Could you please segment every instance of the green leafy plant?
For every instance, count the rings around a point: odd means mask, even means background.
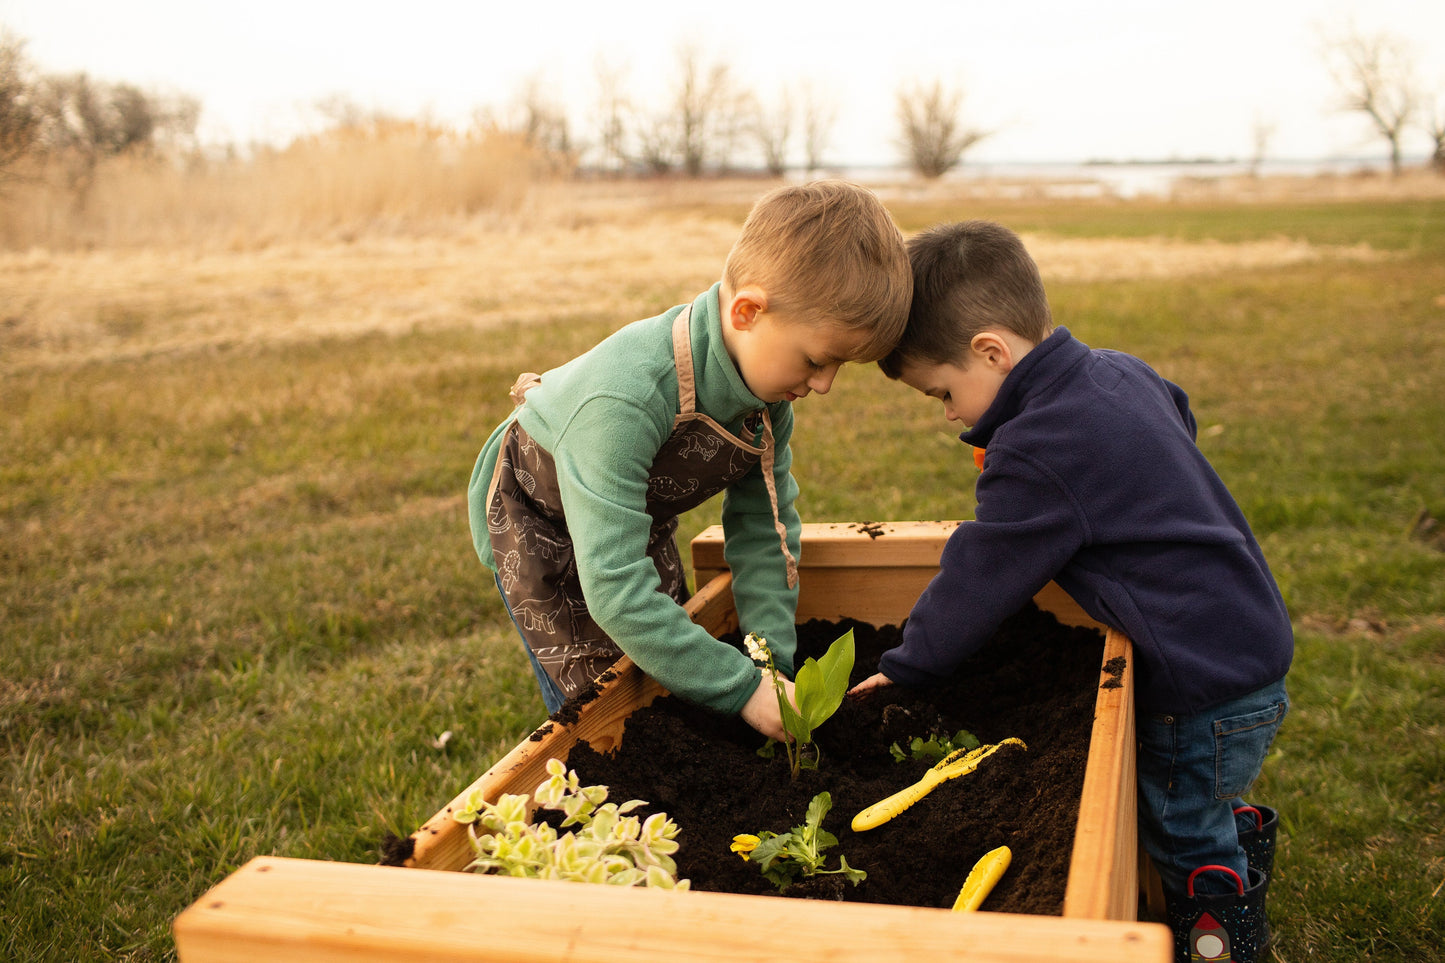
[[[927,738],[915,737],[910,741],[906,752],[896,741],[890,747],[890,753],[898,763],[911,759],[936,763],[955,751],[973,749],[979,746],[980,742],[972,733],[965,730],[958,730],[952,737],[939,733],[930,733]]]
[[[793,684],[797,708],[789,701],[766,639],[751,633],[745,638],[745,646],[752,660],[769,674],[776,692],[784,727],[792,737],[792,741],[784,743],[792,776],[795,780],[801,768],[817,768],[817,747],[812,758],[805,757],[805,747],[812,746],[812,732],[836,712],[846,693],[855,658],[854,634],[851,628],[832,643],[821,659],[808,658],[798,671]],[[773,739],[760,752],[770,756],[774,747]]]
[[[815,796],[810,802],[804,824],[782,834],[764,830],[757,834],[742,834],[735,836],[730,848],[745,860],[755,862],[765,877],[782,891],[802,878],[816,875],[841,874],[856,886],[866,878],[867,872],[849,866],[843,856],[839,855],[839,868],[830,870],[823,868],[825,861],[822,851],[837,844],[837,838],[822,827],[822,821],[832,806],[831,795],[825,791]]]
[[[654,813],[644,820],[627,814],[646,803],[637,799],[620,804],[606,802],[607,786],[581,786],[578,775],[555,758],[545,764],[550,777],[535,789],[537,805],[566,814],[561,827],[577,826],[577,830],[560,834],[549,824],[528,821],[528,795],[504,794],[493,804],[474,792],[463,809],[453,814],[455,821],[466,824],[476,858],[465,868],[472,871],[502,875],[684,890],[691,888],[688,880],[676,880],[676,865],[671,856],[679,847],[675,839],[679,829],[664,813]]]

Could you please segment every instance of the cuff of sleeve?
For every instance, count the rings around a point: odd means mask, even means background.
[[[940,679],[928,673],[920,671],[900,663],[889,657],[891,653],[885,653],[879,660],[878,671],[894,683],[913,688],[923,688],[938,683]]]
[[[761,677],[761,670],[757,670],[751,675],[746,677],[748,684],[738,686],[731,694],[726,704],[715,704],[710,706],[729,715],[739,715],[756,690]]]

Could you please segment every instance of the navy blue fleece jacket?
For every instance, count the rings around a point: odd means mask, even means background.
[[[962,524],[945,544],[940,571],[919,598],[906,624],[901,645],[883,655],[879,671],[897,683],[921,686],[947,675],[1052,578],[1093,617],[1126,633],[1134,643],[1137,702],[1143,711],[1187,714],[1262,687],[1286,675],[1293,655],[1293,634],[1286,609],[1263,554],[1237,504],[1195,443],[1196,424],[1184,392],[1134,357],[1110,350],[1093,350],[1060,328],[1016,363],[989,409],[961,440],[987,449],[984,468],[976,483],[976,520]]]

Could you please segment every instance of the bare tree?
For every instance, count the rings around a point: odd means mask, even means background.
[[[1434,146],[1430,162],[1433,169],[1439,174],[1445,175],[1445,104],[1437,99],[1428,113],[1425,125],[1426,130],[1433,140]]]
[[[766,169],[772,176],[781,177],[786,171],[788,150],[794,127],[796,112],[792,92],[785,89],[770,107],[759,105],[754,115],[751,130],[761,151]]]
[[[594,73],[598,88],[597,107],[598,144],[601,154],[601,162],[604,169],[616,172],[624,171],[631,161],[628,143],[629,117],[633,109],[626,92],[626,68],[614,66],[599,56],[594,63]]]
[[[829,145],[837,116],[836,103],[813,84],[808,82],[803,88],[801,103],[804,154],[807,168],[810,173],[817,171],[823,166],[823,156]]]
[[[384,127],[400,120],[380,110],[364,107],[345,93],[333,93],[316,100],[312,107],[329,128],[343,130],[360,131],[372,128]]]
[[[41,78],[34,90],[35,101],[41,120],[40,137],[46,150],[53,153],[75,151],[93,154],[99,153],[111,138],[108,132],[102,93],[86,74],[80,73],[69,75],[52,75]]]
[[[1403,41],[1388,34],[1365,35],[1352,27],[1346,34],[1327,43],[1326,55],[1334,78],[1344,97],[1344,110],[1366,113],[1378,133],[1389,143],[1392,173],[1399,174],[1401,167],[1401,140],[1418,106],[1419,95],[1415,85],[1413,63]]]
[[[679,137],[676,118],[671,112],[663,111],[644,116],[639,121],[635,131],[637,144],[638,159],[651,173],[659,175],[669,173],[677,163]]]
[[[40,117],[32,101],[30,67],[24,53],[24,42],[6,33],[0,35],[0,185],[5,181],[14,164],[30,153],[36,144],[40,129]]]
[[[95,81],[84,73],[42,76],[32,88],[33,105],[38,119],[36,147],[61,165],[78,207],[84,205],[98,166],[103,159],[125,153],[151,154],[165,140],[180,146],[193,139],[201,105],[193,98],[182,96],[167,98],[124,83],[114,84]]]
[[[684,171],[691,177],[699,177],[709,160],[721,167],[729,167],[744,124],[743,118],[748,96],[734,85],[726,62],[702,63],[700,49],[694,44],[684,44],[678,51],[679,76],[673,104],[677,124],[678,150]]]
[[[202,102],[194,96],[182,94],[160,100],[157,129],[155,135],[157,145],[181,153],[195,153],[199,148],[197,130],[202,112]]]
[[[131,137],[145,131],[148,126],[143,116],[136,116],[135,104],[129,106],[132,115],[122,121],[120,111],[114,109],[104,85],[94,82],[84,73],[44,76],[35,87],[36,104],[40,117],[40,144],[49,155],[59,160],[63,167],[68,186],[78,207],[85,204],[101,157],[119,152],[132,144]]]
[[[102,87],[102,96],[108,100],[106,112],[109,129],[103,153],[112,154],[138,150],[148,152],[169,149],[176,152],[184,152],[195,148],[195,134],[201,111],[200,101],[188,95],[172,95],[143,91],[129,84],[122,83]]]
[[[676,82],[660,109],[639,114],[633,131],[640,161],[654,173],[665,173],[679,167],[689,176],[700,176],[707,167],[726,168],[731,164],[738,144],[746,132],[752,99],[750,94],[733,83],[727,63],[703,64],[698,46],[685,44],[677,49],[678,72]]]
[[[153,145],[156,131],[162,119],[159,114],[158,107],[148,96],[132,85],[119,83],[110,90],[111,133],[113,141],[110,152],[115,153],[135,145]]]
[[[515,137],[530,149],[534,159],[552,173],[570,172],[576,163],[576,150],[565,108],[547,92],[545,80],[539,75],[532,75],[523,80],[509,103],[500,108],[488,107],[474,111],[474,121],[480,129],[494,131]]]
[[[517,130],[528,145],[555,159],[571,158],[574,150],[565,108],[546,92],[544,81],[538,75],[526,79],[516,98]]]
[[[897,95],[897,116],[901,130],[903,147],[913,170],[927,178],[937,178],[955,166],[969,148],[987,136],[986,132],[964,127],[960,118],[963,90],[945,88],[941,81],[936,80],[930,85],[920,83],[900,89]]]
[[[1257,116],[1252,127],[1252,137],[1253,149],[1250,162],[1250,177],[1258,177],[1270,144],[1277,131],[1277,126],[1274,122],[1266,120]]]

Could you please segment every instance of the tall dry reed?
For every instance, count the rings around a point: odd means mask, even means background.
[[[488,211],[514,211],[546,169],[546,162],[517,137],[493,130],[456,132],[417,122],[394,122],[333,130],[294,142],[283,149],[260,149],[249,156],[191,157],[181,161],[154,156],[128,155],[103,159],[84,177],[74,158],[36,160],[0,188],[0,248],[16,250],[180,245],[246,249],[286,240],[344,237],[374,230],[408,232]]]

